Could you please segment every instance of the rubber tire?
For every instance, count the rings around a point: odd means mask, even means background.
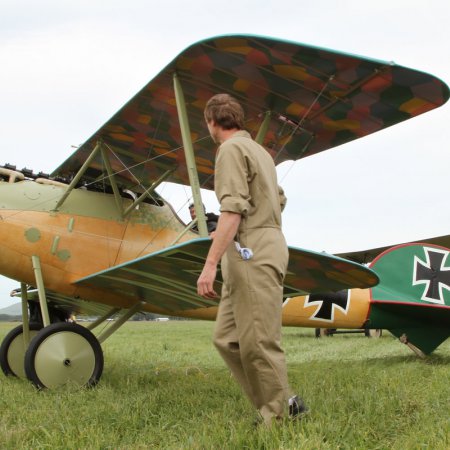
[[[69,382],[73,382],[77,384],[81,387],[92,387],[97,384],[102,374],[104,362],[102,349],[99,342],[93,333],[86,328],[75,323],[63,322],[59,322],[50,325],[42,329],[33,339],[30,344],[25,356],[25,372],[27,377],[37,389],[53,388],[67,384]],[[59,382],[47,386],[46,381],[41,379],[38,372],[41,370],[36,365],[42,366],[42,358],[46,364],[45,346],[54,347],[58,342],[58,337],[65,338],[60,340],[61,348],[58,348],[58,353],[51,354],[51,359],[47,358],[48,362],[47,368],[53,375],[56,371],[53,369],[61,370],[62,365],[67,365],[65,361],[69,361],[68,366],[71,366],[71,359],[74,355],[76,360],[82,353],[84,356],[86,351],[92,355],[94,359],[93,367],[89,374],[80,381],[70,378],[71,372],[75,375],[72,369],[68,370],[67,376],[63,376]],[[75,354],[70,354],[71,348],[67,348],[65,343],[67,339],[75,339],[84,346],[83,352]]]
[[[364,332],[365,336],[371,338],[380,338],[382,335],[382,329],[365,329]]]
[[[11,356],[9,353],[12,345],[16,343],[15,341],[23,335],[23,325],[19,325],[11,330],[4,338],[1,344],[0,349],[0,365],[3,372],[6,376],[12,376],[20,378],[26,378],[25,372],[23,367],[23,372],[19,373],[11,368],[10,357]],[[38,323],[30,323],[29,326],[30,332],[37,332],[42,329],[42,325]],[[25,353],[25,349],[23,352],[23,365],[26,351]],[[36,333],[30,333],[32,339]]]

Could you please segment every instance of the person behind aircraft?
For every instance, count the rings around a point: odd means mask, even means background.
[[[208,235],[216,230],[219,217],[219,216],[212,212],[206,213],[206,209],[204,205],[203,206],[204,212],[205,212]],[[192,221],[196,219],[195,207],[193,202],[189,206],[189,210]],[[191,228],[192,231],[198,232],[198,225],[196,222]]]

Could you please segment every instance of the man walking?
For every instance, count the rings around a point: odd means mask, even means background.
[[[274,420],[283,418],[289,410],[291,417],[305,412],[306,408],[297,396],[290,397],[284,353],[281,347],[281,324],[283,283],[288,261],[288,250],[281,228],[281,212],[286,200],[282,190],[278,185],[274,162],[266,150],[252,139],[249,133],[244,130],[244,114],[241,105],[232,97],[226,94],[218,94],[208,101],[204,113],[209,131],[213,139],[219,145],[215,167],[215,192],[220,204],[220,216],[215,235],[202,272],[197,282],[198,294],[206,298],[217,297],[213,287],[219,261],[221,265],[223,285],[214,334],[214,344],[255,408],[259,411],[265,424],[270,426]]]

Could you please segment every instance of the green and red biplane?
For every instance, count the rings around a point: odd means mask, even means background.
[[[304,307],[314,306],[314,309],[305,310],[305,317],[317,322],[316,337],[328,336],[338,333],[364,332],[369,337],[377,337],[381,335],[382,328],[386,328],[421,357],[431,352],[441,344],[450,334],[450,261],[448,257],[450,245],[450,235],[421,240],[419,244],[410,242],[391,247],[382,247],[363,251],[344,253],[336,255],[360,263],[370,263],[369,267],[379,275],[381,283],[370,289],[356,289],[310,295],[287,300],[285,307],[292,301],[299,303]]]
[[[50,388],[70,382],[91,386],[100,379],[103,368],[102,342],[138,311],[214,320],[218,301],[203,299],[196,294],[196,282],[210,244],[201,197],[201,189],[213,189],[215,145],[210,138],[202,116],[205,103],[214,93],[227,92],[239,99],[246,112],[248,131],[266,148],[277,164],[287,160],[297,160],[357,139],[441,106],[449,97],[448,87],[435,76],[389,63],[295,43],[255,36],[240,35],[216,37],[196,43],[180,54],[49,176],[6,166],[0,169],[0,274],[20,281],[24,323],[7,334],[0,348],[0,362],[4,373],[27,378],[37,386]],[[388,327],[395,329],[423,326],[434,329],[441,310],[450,308],[448,296],[443,303],[420,300],[414,307],[394,297],[392,306],[374,308],[387,295],[383,257],[371,268],[331,255],[290,247],[290,262],[285,284],[284,324],[296,326],[341,326],[342,316],[348,314],[352,326]],[[163,181],[191,185],[198,233],[181,221],[171,206],[156,191]],[[315,295],[357,288],[371,293],[362,306],[352,296],[349,309],[327,300],[314,300]],[[85,328],[70,318],[82,312],[98,315],[98,319]],[[319,301],[331,311],[330,317],[313,316]],[[418,270],[415,290],[431,271]],[[114,315],[118,317],[106,330],[93,334]],[[427,264],[426,256],[419,255],[417,260]],[[394,264],[402,264],[403,258],[395,258]],[[220,276],[215,291],[220,292]]]

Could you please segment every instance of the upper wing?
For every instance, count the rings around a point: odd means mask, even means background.
[[[184,91],[201,187],[212,188],[215,147],[209,136],[203,117],[203,109],[209,97],[220,92],[227,92],[238,98],[244,107],[248,121],[245,127],[255,136],[266,112],[271,112],[269,128],[263,143],[278,164],[285,160],[302,158],[367,135],[440,106],[448,100],[449,88],[440,80],[428,74],[389,63],[291,42],[253,36],[237,35],[211,38],[192,45],[179,55],[106,123],[54,172],[54,176],[71,178],[86,160],[98,140],[102,140],[110,151],[108,156],[119,185],[132,187],[141,179],[154,180],[167,171],[175,169],[167,181],[189,184],[173,87],[173,76],[176,72]],[[102,159],[99,155],[89,165],[83,181],[92,182],[103,177],[105,173]]]
[[[168,248],[81,279],[75,283],[79,285],[108,289],[120,292],[127,296],[147,302],[170,312],[218,305],[218,300],[207,300],[197,295],[196,282],[202,270],[210,245],[210,238],[194,240]],[[285,297],[309,293],[335,291],[355,287],[369,287],[378,283],[378,278],[371,270],[352,262],[347,261],[322,253],[290,248],[290,255],[288,271],[285,282]],[[219,271],[216,283],[216,292],[220,292],[222,280]]]
[[[372,261],[379,255],[389,249],[395,246],[400,244],[395,244],[387,246],[364,250],[352,252],[338,253],[336,256],[353,261],[360,263],[368,263]],[[445,247],[450,248],[450,235],[446,235],[425,239],[416,240],[415,242],[419,242],[430,244],[437,245]],[[413,241],[410,242],[405,243],[401,243],[404,244],[412,243]]]

